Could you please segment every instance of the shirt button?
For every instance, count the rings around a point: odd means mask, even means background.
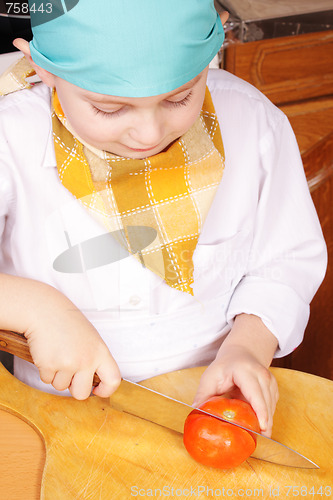
[[[141,298],[139,296],[135,295],[134,295],[130,297],[130,304],[133,305],[137,305],[141,302]]]

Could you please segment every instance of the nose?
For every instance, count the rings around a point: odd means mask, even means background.
[[[134,142],[133,147],[142,148],[142,149],[147,148],[153,147],[159,144],[162,140],[164,136],[164,128],[162,120],[159,115],[158,111],[150,110],[139,113],[135,120],[132,121],[131,127],[129,133],[132,142]]]

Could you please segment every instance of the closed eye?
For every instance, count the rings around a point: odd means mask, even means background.
[[[106,112],[92,105],[92,108],[94,112],[96,115],[100,115],[106,118],[114,118],[120,115],[124,111],[126,107],[122,107],[119,109],[115,111]]]
[[[192,90],[182,99],[177,101],[165,100],[165,102],[167,105],[168,106],[174,107],[185,106],[190,102],[192,95]]]
[[[117,110],[115,111],[110,111],[108,112],[100,109],[93,105],[92,106],[93,111],[96,115],[100,115],[106,118],[113,118],[117,117],[127,110],[127,106],[123,106]],[[182,106],[186,106],[190,101],[192,96],[192,89],[185,97],[180,100],[176,101],[167,100],[163,101],[168,107],[172,107],[174,108]]]

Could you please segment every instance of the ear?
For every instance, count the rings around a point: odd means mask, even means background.
[[[221,11],[220,18],[223,26],[226,23],[229,17],[229,12],[225,11],[223,11],[222,13]]]
[[[13,45],[22,52],[29,62],[35,71],[43,82],[50,87],[55,87],[55,78],[53,74],[44,69],[39,66],[33,61],[31,56],[29,42],[21,38],[18,38],[13,41]]]

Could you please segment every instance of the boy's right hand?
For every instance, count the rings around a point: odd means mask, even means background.
[[[92,392],[99,397],[109,397],[117,388],[121,380],[119,369],[108,348],[94,327],[85,317],[68,299],[58,292],[51,293],[53,299],[43,303],[43,309],[37,307],[34,313],[34,319],[25,333],[33,360],[39,370],[42,381],[53,386],[56,390],[61,391],[68,388],[74,398],[81,400],[88,398],[91,393],[93,377],[96,371],[101,381],[100,383]]]

